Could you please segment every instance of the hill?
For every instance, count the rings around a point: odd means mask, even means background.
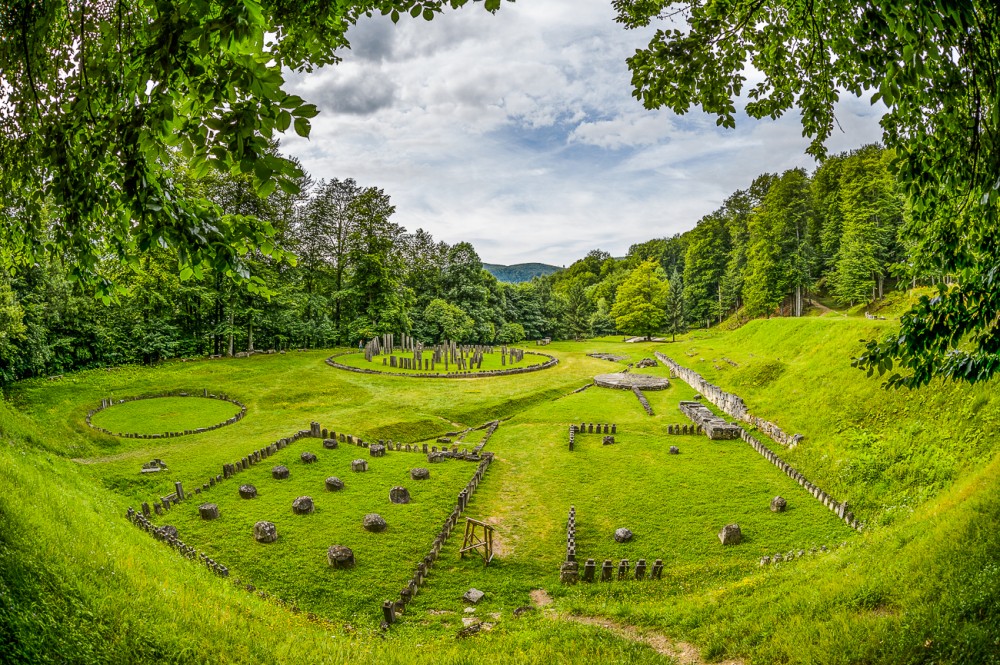
[[[484,263],[483,267],[501,282],[516,283],[529,281],[533,278],[539,276],[546,276],[562,270],[560,267],[541,263],[528,263],[509,265],[490,264]]]

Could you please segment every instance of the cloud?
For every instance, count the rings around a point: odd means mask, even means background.
[[[647,44],[656,27],[627,31],[614,22],[612,4],[601,0],[550,0],[507,4],[494,16],[473,5],[427,21],[404,18],[396,25],[381,15],[363,20],[347,34],[352,44],[342,63],[307,74],[289,74],[289,88],[321,107],[309,141],[287,134],[283,146],[317,178],[354,177],[360,184],[382,186],[397,206],[396,221],[411,230],[422,227],[446,242],[472,241],[485,261],[501,263],[544,261],[563,266],[597,247],[622,256],[631,244],[684,231],[761,173],[796,167],[814,168],[796,114],[768,122],[738,117],[736,130],[718,129],[713,118],[695,110],[684,116],[644,109],[632,96],[626,57]],[[878,140],[881,108],[845,96],[836,111],[843,133],[836,129],[829,146],[835,152]]]

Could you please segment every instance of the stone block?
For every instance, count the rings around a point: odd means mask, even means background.
[[[739,525],[734,523],[724,526],[718,535],[720,542],[724,545],[734,545],[739,544],[742,540],[742,534]]]
[[[396,486],[390,489],[389,496],[391,503],[396,504],[408,504],[411,499],[409,492],[405,487],[400,486]]]
[[[278,536],[276,527],[274,523],[267,521],[259,521],[255,523],[253,530],[255,540],[260,543],[272,543],[276,541]]]
[[[301,515],[310,514],[314,512],[314,503],[310,496],[300,496],[293,501],[292,506],[293,513]]]

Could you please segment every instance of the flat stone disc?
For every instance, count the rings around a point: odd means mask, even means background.
[[[644,374],[628,373],[610,373],[596,376],[594,379],[595,384],[601,387],[631,390],[633,387],[637,387],[641,390],[662,390],[668,388],[670,384],[668,379]]]

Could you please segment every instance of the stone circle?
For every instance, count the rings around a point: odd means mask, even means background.
[[[288,468],[282,465],[278,465],[272,469],[272,475],[274,479],[285,479],[289,478],[289,472]]]
[[[351,467],[352,471],[357,472],[364,472],[368,470],[368,465],[366,460],[362,459],[356,459],[351,462]]]
[[[314,512],[314,507],[313,500],[308,496],[300,496],[293,501],[292,505],[292,509],[295,514],[310,514]]]
[[[630,541],[633,537],[633,532],[627,528],[618,528],[614,533],[614,538],[616,542],[620,543],[624,543]]]
[[[344,489],[345,485],[342,480],[336,477],[328,477],[325,481],[325,486],[328,491],[338,491]]]
[[[438,372],[404,372],[400,373],[362,367],[355,367],[338,361],[337,358],[358,355],[364,357],[362,353],[354,350],[336,354],[327,358],[325,363],[333,368],[366,374],[386,374],[396,377],[442,379],[454,379],[480,377],[490,377],[517,374],[547,369],[556,366],[559,362],[557,358],[549,354],[536,351],[522,350],[525,355],[542,357],[542,362],[521,367],[504,368],[489,370],[458,370],[453,363],[447,372],[442,366]]]
[[[222,395],[208,394],[206,390],[204,395],[190,394],[186,392],[168,393],[156,395],[133,396],[115,400],[103,400],[100,406],[87,415],[85,421],[88,426],[103,433],[113,436],[127,438],[141,438],[146,439],[169,438],[201,433],[214,430],[240,421],[246,415],[246,406],[240,402]],[[105,409],[133,402],[167,398],[181,398],[179,397],[219,400],[238,406],[240,411],[225,421],[182,431],[155,433],[113,432],[92,423],[92,417]]]
[[[208,503],[199,505],[199,513],[203,520],[211,520],[219,518],[219,510],[217,504]]]
[[[251,499],[257,497],[257,490],[255,486],[248,484],[244,484],[239,487],[238,492],[241,498],[246,499]]]
[[[387,527],[387,523],[380,515],[373,513],[365,515],[362,522],[364,528],[370,532],[383,532]]]
[[[742,533],[739,525],[734,523],[724,526],[718,535],[720,542],[724,545],[734,545],[739,544],[742,540]]]
[[[784,512],[787,506],[787,502],[783,497],[779,496],[775,496],[772,500],[770,504],[770,510],[773,512]]]
[[[389,492],[389,497],[392,504],[408,504],[411,499],[409,492],[405,487],[399,486],[392,487]]]
[[[301,453],[300,458],[302,462],[308,464],[317,462],[317,456],[313,453],[308,451],[304,451],[306,452]]]
[[[355,557],[353,551],[348,547],[340,545],[334,545],[328,548],[328,562],[331,567],[339,569],[350,568],[355,565]]]
[[[276,541],[278,536],[276,526],[274,523],[267,521],[259,521],[255,523],[253,530],[255,541],[262,543],[272,543]]]
[[[416,480],[424,480],[429,479],[430,473],[428,469],[419,467],[411,469],[410,474],[411,479]]]

